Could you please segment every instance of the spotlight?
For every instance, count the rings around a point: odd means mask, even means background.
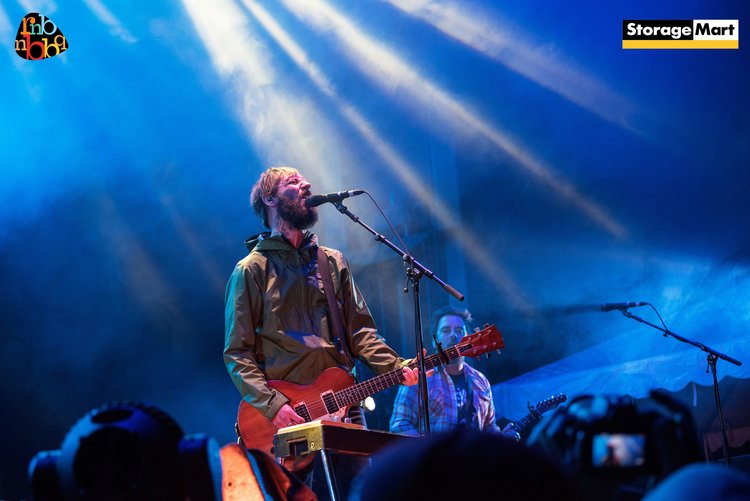
[[[376,403],[374,399],[370,396],[369,396],[367,397],[366,397],[363,403],[364,407],[369,411],[372,412],[374,411],[376,407]]]

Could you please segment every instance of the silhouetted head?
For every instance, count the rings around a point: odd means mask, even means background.
[[[434,435],[428,438],[416,438],[396,444],[373,458],[373,466],[360,476],[350,497],[351,501],[378,501],[386,499],[390,501],[413,501],[419,499],[502,499],[508,501],[552,500],[565,501],[578,499],[571,481],[558,465],[541,454],[511,440],[495,434],[470,430],[455,430],[448,433]]]

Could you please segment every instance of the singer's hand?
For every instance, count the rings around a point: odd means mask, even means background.
[[[299,416],[289,404],[285,404],[277,413],[272,420],[272,424],[278,428],[282,428],[303,423],[306,421],[300,416]]]
[[[407,366],[403,368],[404,377],[404,381],[401,383],[406,386],[412,386],[418,383],[418,376],[419,372],[418,369],[412,369]]]
[[[408,386],[412,386],[418,383],[419,372],[418,368],[412,369],[408,365],[413,359],[404,362],[403,372],[405,380],[401,384]],[[431,376],[435,371],[432,369],[427,371],[427,377]],[[423,349],[423,356],[426,356],[426,350]]]

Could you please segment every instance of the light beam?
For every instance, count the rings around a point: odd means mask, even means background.
[[[546,186],[567,202],[576,207],[609,233],[619,238],[624,238],[628,235],[624,227],[610,217],[605,210],[581,195],[573,185],[533,155],[518,142],[491,125],[486,119],[470,109],[447,91],[432,83],[400,58],[390,49],[370,36],[366,35],[365,31],[321,0],[281,0],[286,8],[301,20],[320,32],[331,33],[338,37],[349,60],[365,75],[388,93],[396,89],[409,95],[407,106],[417,103],[423,108],[429,109],[436,105],[445,124],[452,124],[457,118],[472,131],[485,137],[511,157],[540,183]]]

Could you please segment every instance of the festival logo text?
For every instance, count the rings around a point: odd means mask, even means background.
[[[68,49],[68,43],[66,38],[60,30],[49,18],[38,13],[28,13],[23,19],[20,24],[15,43],[15,49],[17,54],[22,58],[28,60],[39,60],[53,57],[60,54]]]

